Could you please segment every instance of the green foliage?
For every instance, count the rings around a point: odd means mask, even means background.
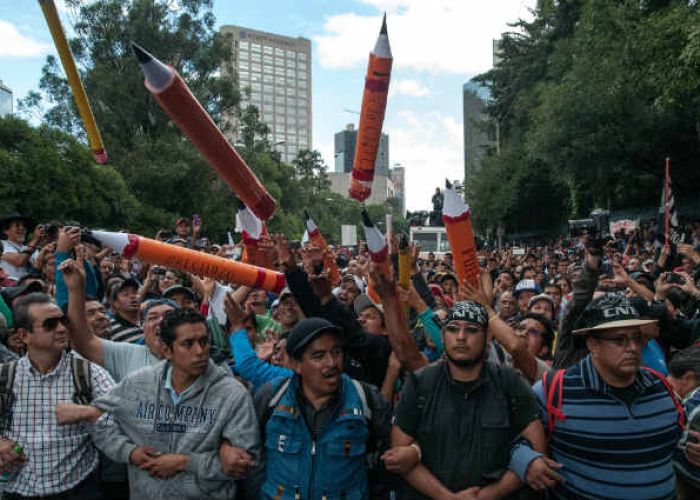
[[[506,36],[502,44],[502,62],[479,79],[491,87],[493,99],[487,110],[500,127],[500,156],[494,150],[485,160],[481,172],[469,181],[469,199],[475,207],[475,219],[482,229],[499,225],[514,230],[548,227],[568,217],[584,217],[595,207],[613,209],[658,203],[664,171],[664,157],[671,156],[674,184],[681,199],[699,186],[700,174],[696,168],[699,149],[700,76],[700,18],[697,7],[687,2],[663,1],[539,0],[532,23],[518,22],[521,33]]]
[[[126,228],[149,236],[160,228],[171,228],[177,216],[202,215],[204,234],[221,241],[233,226],[237,207],[236,197],[185,138],[143,85],[143,76],[132,53],[131,42],[136,42],[160,59],[174,66],[218,125],[226,133],[235,122],[241,125],[236,148],[279,205],[269,225],[270,232],[283,232],[291,238],[300,238],[304,229],[303,209],[309,209],[329,241],[340,239],[340,223],[359,224],[359,205],[330,192],[325,166],[318,151],[302,151],[292,165],[284,164],[268,140],[269,130],[254,106],[239,109],[240,95],[236,80],[225,61],[229,61],[233,41],[215,31],[211,0],[181,0],[176,10],[170,0],[65,0],[75,19],[73,27],[77,36],[70,43],[109,156],[108,166],[93,165],[88,149],[70,136],[85,142],[85,133],[60,64],[54,56],[47,57],[39,87],[42,93],[30,92],[18,107],[24,116],[44,122],[38,131],[18,120],[4,120],[0,153],[0,208],[17,209],[38,218],[78,219],[82,223],[115,229]],[[376,217],[383,217],[388,207],[373,208]]]
[[[68,134],[45,126],[35,129],[19,118],[0,118],[0,188],[0,214],[16,210],[40,220],[77,220],[84,224],[95,227],[120,227],[130,225],[138,228],[137,217],[141,209],[140,204],[128,190],[126,183],[120,174],[111,168],[95,165],[88,149]]]

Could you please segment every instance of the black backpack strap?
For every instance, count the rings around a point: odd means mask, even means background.
[[[0,431],[9,431],[12,421],[12,417],[14,402],[14,393],[13,389],[16,370],[16,361],[0,364]]]
[[[75,356],[71,356],[71,368],[74,390],[73,401],[77,404],[87,405],[91,403],[92,399],[92,386],[90,362],[84,359]]]

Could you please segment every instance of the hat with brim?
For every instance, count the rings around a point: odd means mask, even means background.
[[[376,309],[383,315],[384,313],[383,306],[374,302],[367,294],[363,293],[358,295],[355,299],[354,304],[354,308],[355,314],[359,316],[362,312],[368,308],[372,307]]]
[[[43,292],[43,286],[37,281],[26,281],[19,285],[2,288],[1,294],[4,301],[11,307],[14,300],[21,296],[36,292]]]
[[[636,327],[640,327],[651,324],[656,323],[656,319],[642,319],[637,309],[631,301],[625,295],[618,293],[608,293],[590,302],[585,308],[577,320],[574,329],[572,333],[576,335],[586,335],[592,332],[611,329]]]
[[[130,287],[138,291],[141,285],[136,279],[129,277],[122,277],[121,279],[113,284],[110,290],[110,295],[113,301],[115,300],[118,294],[125,289]]]
[[[177,293],[181,293],[187,296],[192,301],[196,302],[196,296],[194,292],[191,288],[186,287],[182,285],[174,285],[167,288],[163,293],[163,297],[170,299]]]
[[[9,227],[12,221],[19,220],[24,221],[28,233],[32,231],[37,224],[37,220],[24,216],[17,212],[12,212],[5,215],[0,219],[0,239],[7,239],[3,231]]]
[[[627,320],[612,321],[607,323],[603,323],[593,327],[574,330],[572,333],[576,335],[585,335],[592,332],[603,330],[630,327],[639,327],[659,322],[656,320],[633,319]]]
[[[330,333],[340,337],[341,330],[330,322],[322,318],[312,317],[313,318],[304,319],[298,322],[290,331],[287,341],[286,349],[289,355],[293,357],[304,350],[311,342],[325,333]]]

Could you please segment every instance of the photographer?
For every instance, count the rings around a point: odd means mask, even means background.
[[[84,258],[86,253],[85,249],[80,245],[81,241],[81,227],[71,226],[59,228],[56,243],[56,250],[54,256],[54,280],[56,292],[56,303],[65,311],[68,305],[68,293],[62,274],[59,269],[61,263],[69,259],[73,258],[76,252],[82,253]],[[101,285],[94,267],[87,259],[84,259],[84,267],[86,275],[85,290],[87,296],[100,297]]]

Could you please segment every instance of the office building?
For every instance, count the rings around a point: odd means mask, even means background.
[[[463,116],[464,150],[465,180],[473,173],[480,169],[481,162],[487,151],[493,144],[490,135],[492,127],[488,116],[485,111],[486,104],[489,98],[489,90],[472,80],[471,80],[463,85]]]
[[[395,187],[390,177],[386,175],[375,175],[372,185],[372,190],[369,198],[363,203],[370,204],[385,204],[389,198],[395,198]],[[331,192],[337,193],[349,199],[348,191],[351,177],[349,173],[339,172],[328,172],[327,175],[331,184],[330,188]]]
[[[335,134],[335,146],[334,150],[335,158],[335,172],[342,173],[349,173],[352,171],[358,131],[355,128],[354,124],[348,124],[344,130]],[[375,161],[375,175],[389,176],[389,138],[387,134],[382,133]]]
[[[238,79],[240,88],[244,92],[242,105],[253,104],[259,109],[261,120],[270,127],[269,141],[280,154],[283,161],[290,163],[301,149],[313,149],[312,130],[311,41],[305,38],[299,37],[294,38],[237,26],[228,25],[221,27],[221,34],[232,34],[233,50],[231,65],[228,69],[233,69]],[[248,96],[246,89],[250,91]]]
[[[405,168],[397,164],[397,165],[392,168],[390,177],[394,188],[394,196],[397,201],[399,211],[404,215],[406,211],[405,184]]]
[[[492,60],[494,68],[500,63],[501,59],[501,47],[502,39],[492,39]]]
[[[0,79],[0,116],[5,116],[13,114],[13,94],[11,89],[3,84]]]

